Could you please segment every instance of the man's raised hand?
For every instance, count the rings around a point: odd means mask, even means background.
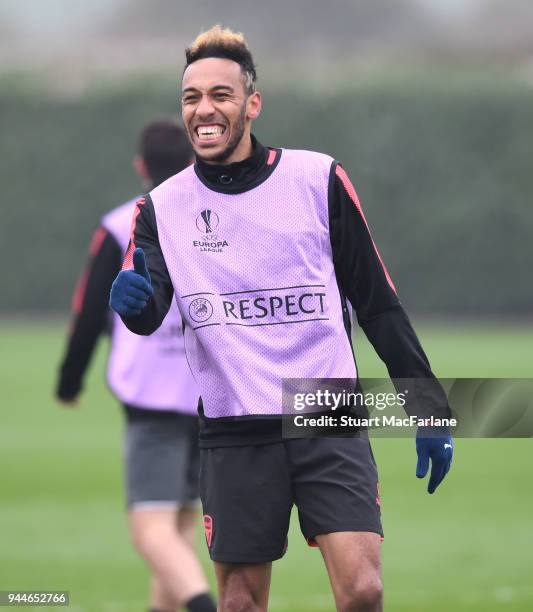
[[[146,264],[144,253],[141,248],[136,248],[133,254],[133,261],[134,269],[126,270],[122,270],[115,279],[111,288],[109,306],[121,316],[135,316],[140,315],[142,311],[147,305],[153,294],[150,277]]]

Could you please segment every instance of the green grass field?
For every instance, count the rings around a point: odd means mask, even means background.
[[[134,612],[146,609],[147,572],[129,543],[124,516],[121,455],[122,418],[117,405],[103,383],[105,349],[103,342],[89,376],[81,407],[69,410],[59,407],[51,397],[63,344],[64,325],[5,321],[0,324],[0,360],[2,387],[0,442],[1,487],[0,492],[0,589],[69,589],[72,610],[102,612]],[[383,519],[386,536],[383,552],[387,612],[533,611],[533,468],[531,440],[457,440],[455,465],[435,496],[429,496],[414,475],[416,462],[414,444],[410,439],[380,440],[374,446],[381,479]],[[450,324],[418,325],[420,337],[436,373],[441,376],[529,377],[533,375],[533,326]],[[287,556],[274,565],[270,610],[296,612],[334,609],[319,550],[307,548],[299,533],[297,521],[293,519]],[[357,338],[358,362],[362,376],[383,376],[385,371],[366,343]],[[197,537],[207,572],[213,580],[201,533]]]

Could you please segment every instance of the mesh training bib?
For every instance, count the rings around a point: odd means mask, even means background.
[[[116,313],[113,312],[111,348],[108,360],[107,375],[109,387],[122,403],[149,409],[166,410],[191,414],[196,414],[199,392],[186,360],[183,341],[181,316],[174,303],[159,329],[150,336],[139,336],[129,331]],[[113,236],[124,253],[127,249],[132,218],[136,200],[131,200],[104,216],[101,223]]]
[[[233,416],[281,414],[282,408],[282,378],[355,378],[357,374],[350,343],[343,322],[343,309],[333,266],[328,219],[328,185],[332,159],[325,155],[305,151],[283,150],[277,167],[262,184],[242,194],[223,194],[211,190],[199,180],[193,167],[189,167],[153,190],[150,194],[154,205],[160,242],[185,327],[185,346],[191,368],[200,389],[205,415],[211,418]]]

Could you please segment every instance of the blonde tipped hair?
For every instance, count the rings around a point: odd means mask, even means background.
[[[240,65],[244,80],[244,85],[248,94],[254,93],[257,76],[252,55],[245,38],[242,33],[233,31],[229,28],[223,28],[218,24],[205,31],[200,33],[186,50],[186,64],[185,68],[197,60],[211,57],[215,57],[229,59],[234,61]]]
[[[218,23],[206,31],[200,33],[192,43],[189,48],[192,54],[196,54],[204,47],[212,45],[234,47],[241,46],[248,48],[247,43],[243,34],[239,32],[234,31],[229,28],[222,28]]]

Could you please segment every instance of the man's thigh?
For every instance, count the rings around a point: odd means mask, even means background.
[[[266,612],[268,608],[268,600],[271,577],[271,563],[247,564],[231,564],[215,562],[215,571],[217,579],[219,599],[219,608],[221,612],[228,610],[245,610],[249,612]]]
[[[290,462],[294,499],[298,509],[301,530],[310,545],[316,545],[316,536],[336,532],[372,532],[383,536],[381,523],[380,502],[378,492],[378,474],[368,439],[364,437],[323,437],[325,438],[299,439],[286,441]]]
[[[201,449],[200,487],[207,544],[212,560],[227,564],[244,563],[248,564],[265,563],[280,558],[285,552],[292,500],[290,479],[285,448],[281,442],[267,445]]]
[[[379,534],[367,532],[339,532],[322,535],[317,535],[316,540],[324,559],[334,594],[338,610],[381,610],[383,602],[381,572],[381,538]]]

